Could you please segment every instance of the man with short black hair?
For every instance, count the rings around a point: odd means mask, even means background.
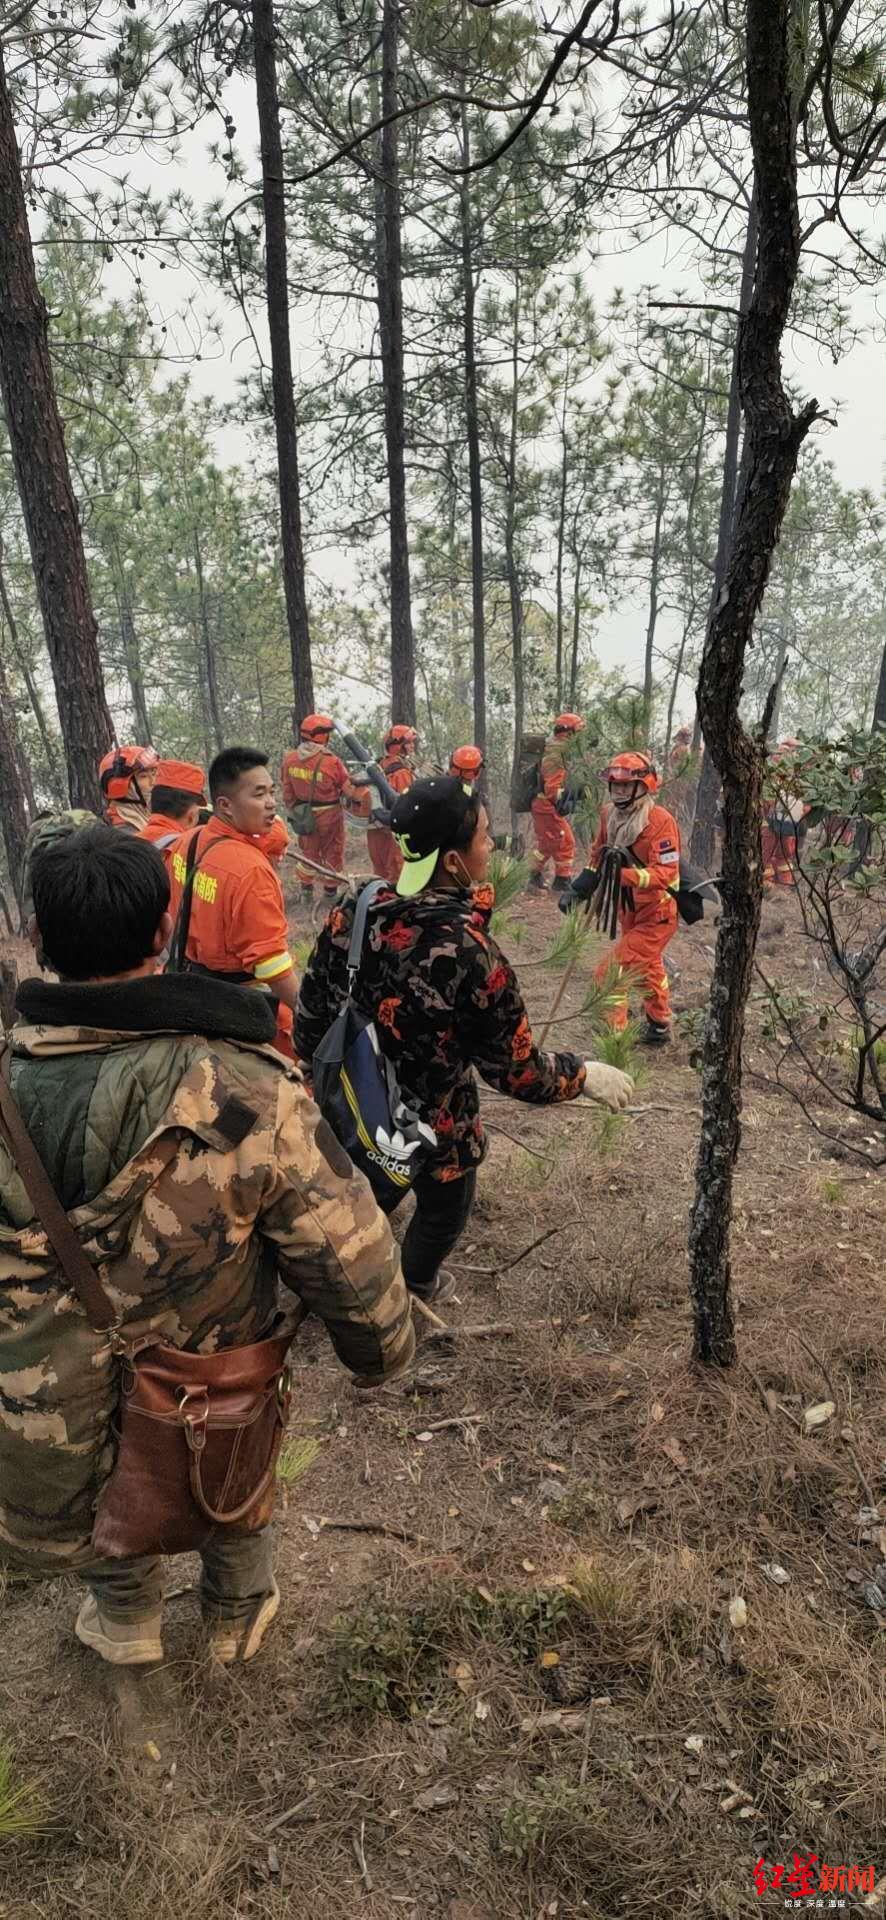
[[[209,1354],[262,1340],[277,1320],[279,1279],[289,1292],[287,1320],[293,1331],[309,1312],[323,1320],[340,1360],[364,1386],[378,1384],[410,1362],[415,1342],[396,1247],[371,1195],[308,1098],[297,1072],[271,1051],[274,1023],[269,1001],[212,979],[156,972],[170,929],[168,880],[160,854],[145,842],[97,825],[38,851],[33,869],[35,911],[48,962],[62,977],[55,983],[29,979],[19,987],[9,1079],[26,1126],[84,1249],[120,1312],[120,1333],[128,1348],[162,1341],[186,1351]],[[40,1574],[80,1571],[90,1588],[75,1628],[81,1641],[112,1664],[149,1664],[162,1658],[161,1563],[157,1557],[97,1562],[91,1545],[95,1504],[111,1465],[120,1371],[112,1340],[90,1326],[38,1222],[10,1152],[0,1136],[0,1565]],[[269,1530],[243,1536],[217,1528],[202,1555],[201,1605],[210,1651],[223,1664],[253,1658],[279,1607]]]
[[[194,865],[186,955],[189,968],[236,984],[259,987],[287,1009],[295,1009],[298,988],[288,947],[289,937],[280,879],[262,844],[276,820],[274,785],[266,754],[256,748],[230,747],[218,754],[209,768],[209,787],[213,810],[210,821],[183,837],[171,851],[172,917],[178,914],[189,863]]]

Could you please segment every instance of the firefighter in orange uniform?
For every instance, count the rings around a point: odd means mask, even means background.
[[[460,777],[466,787],[476,787],[485,770],[485,759],[482,749],[473,745],[462,745],[451,751],[448,768],[448,774]]]
[[[160,760],[156,769],[156,780],[152,791],[150,816],[139,836],[157,846],[168,868],[171,852],[183,833],[198,823],[200,811],[206,806],[206,775],[204,769],[194,763],[175,760]]]
[[[642,981],[647,1025],[640,1039],[648,1045],[664,1044],[670,1040],[671,1010],[664,953],[677,928],[678,909],[673,890],[680,884],[680,833],[673,815],[653,801],[661,783],[652,761],[639,752],[626,752],[615,757],[603,774],[608,783],[609,805],[604,805],[588,868],[579,875],[570,892],[570,904],[593,897],[605,855],[611,852],[621,857],[621,901],[618,914],[619,936],[613,956],[621,969],[629,969]],[[622,1031],[628,1020],[628,991],[619,994],[607,1017],[610,1027]],[[608,953],[595,972],[598,979],[604,980],[612,962]]]
[[[799,826],[810,808],[800,798],[782,788],[764,799],[761,839],[764,887],[780,886],[792,888],[796,886],[797,835]],[[790,738],[780,742],[769,757],[775,769],[781,760],[792,755],[799,749],[800,741]],[[775,784],[779,785],[776,773]]]
[[[159,756],[154,748],[135,745],[125,745],[110,750],[100,761],[98,771],[104,807],[104,816],[108,824],[134,835],[141,833],[148,821]]]
[[[396,723],[389,728],[384,740],[384,750],[379,765],[392,789],[398,794],[408,791],[417,777],[416,752],[418,737],[416,730],[408,725]],[[374,873],[395,887],[403,865],[403,859],[390,828],[380,824],[367,827],[367,849]]]
[[[300,848],[307,858],[341,873],[345,856],[345,826],[343,808],[365,819],[372,803],[369,786],[353,782],[343,761],[328,748],[335,722],[325,714],[310,714],[301,722],[299,746],[284,754],[281,770],[283,799]],[[299,868],[303,901],[312,902],[315,877],[310,868]],[[323,892],[333,899],[339,891],[339,882],[323,880]]]
[[[531,889],[544,890],[544,870],[550,859],[554,865],[553,891],[562,893],[568,890],[573,873],[576,844],[572,827],[557,809],[565,794],[568,768],[569,746],[584,726],[583,718],[567,711],[555,719],[552,736],[546,743],[539,767],[539,790],[532,802],[531,809],[536,845],[529,884]]]
[[[171,851],[172,914],[177,921],[190,860],[195,861],[185,956],[187,968],[272,994],[278,1004],[278,1048],[287,1054],[298,987],[288,946],[289,936],[280,881],[268,848],[280,841],[275,816],[274,785],[266,754],[258,750],[235,747],[220,752],[209,769],[209,786],[213,812],[209,822],[184,835]]]

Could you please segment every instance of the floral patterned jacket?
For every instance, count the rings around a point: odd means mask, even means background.
[[[487,929],[494,902],[490,886],[468,893],[428,890],[408,901],[385,888],[371,909],[354,1003],[375,1021],[381,1047],[393,1062],[404,1097],[435,1130],[440,1148],[426,1169],[441,1181],[455,1180],[482,1160],[487,1144],[480,1118],[476,1071],[494,1088],[523,1102],[545,1104],[569,1100],[581,1093],[586,1076],[582,1058],[574,1053],[543,1054],[535,1045],[515,973]],[[307,1066],[347,995],[347,956],[356,896],[347,895],[330,913],[309,962],[301,986],[294,1033],[296,1053]]]

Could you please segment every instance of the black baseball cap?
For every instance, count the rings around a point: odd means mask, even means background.
[[[391,828],[403,857],[404,864],[395,890],[401,897],[410,898],[419,893],[431,880],[441,853],[453,846],[468,812],[477,807],[476,795],[456,777],[447,776],[420,780],[399,797],[391,813]]]

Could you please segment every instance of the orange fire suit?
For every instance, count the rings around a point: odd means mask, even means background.
[[[677,822],[666,809],[653,805],[646,827],[634,842],[630,851],[637,863],[623,870],[622,885],[630,891],[631,906],[619,909],[620,936],[611,955],[607,954],[596,970],[596,978],[603,981],[614,957],[621,969],[628,969],[642,981],[644,992],[643,1006],[649,1021],[665,1025],[671,1018],[668,979],[664,964],[664,951],[676,931],[678,914],[676,900],[668,890],[679,883],[680,836]],[[611,809],[607,805],[603,812],[588,864],[596,872],[607,845],[607,826]],[[628,1018],[628,993],[626,988],[607,1015],[608,1024],[616,1030],[624,1029]]]
[[[540,792],[532,802],[531,811],[536,841],[533,863],[536,874],[542,875],[549,859],[553,861],[556,877],[569,879],[573,876],[576,842],[570,822],[556,812],[556,802],[565,786],[567,774],[566,758],[559,741],[551,739],[546,744],[540,765]]]
[[[281,768],[282,792],[285,806],[290,809],[305,803],[311,806],[315,819],[314,831],[297,835],[299,847],[306,857],[323,865],[342,872],[345,855],[345,827],[343,807],[360,817],[365,817],[372,803],[369,789],[354,784],[342,760],[329,750],[308,742],[302,742],[284,755]],[[316,877],[308,867],[298,867],[300,879],[304,892],[312,892]],[[333,897],[338,892],[338,882],[324,878],[323,891]]]
[[[273,993],[273,983],[292,971],[293,963],[288,947],[289,935],[279,877],[261,842],[268,836],[253,838],[214,818],[205,825],[188,830],[171,850],[170,864],[171,896],[170,911],[177,918],[186,872],[187,856],[195,835],[199,835],[186,956],[194,967],[231,982]],[[292,1009],[279,1005],[277,1043],[279,1050],[291,1054]]]
[[[388,828],[372,825],[367,830],[367,849],[374,873],[394,888],[402,870],[403,860],[393,835]],[[389,753],[378,762],[389,784],[399,794],[408,791],[416,777],[416,766],[411,760]]]
[[[170,865],[170,857],[173,849],[183,834],[182,821],[157,813],[152,813],[137,837],[156,845],[161,854],[169,871]]]

